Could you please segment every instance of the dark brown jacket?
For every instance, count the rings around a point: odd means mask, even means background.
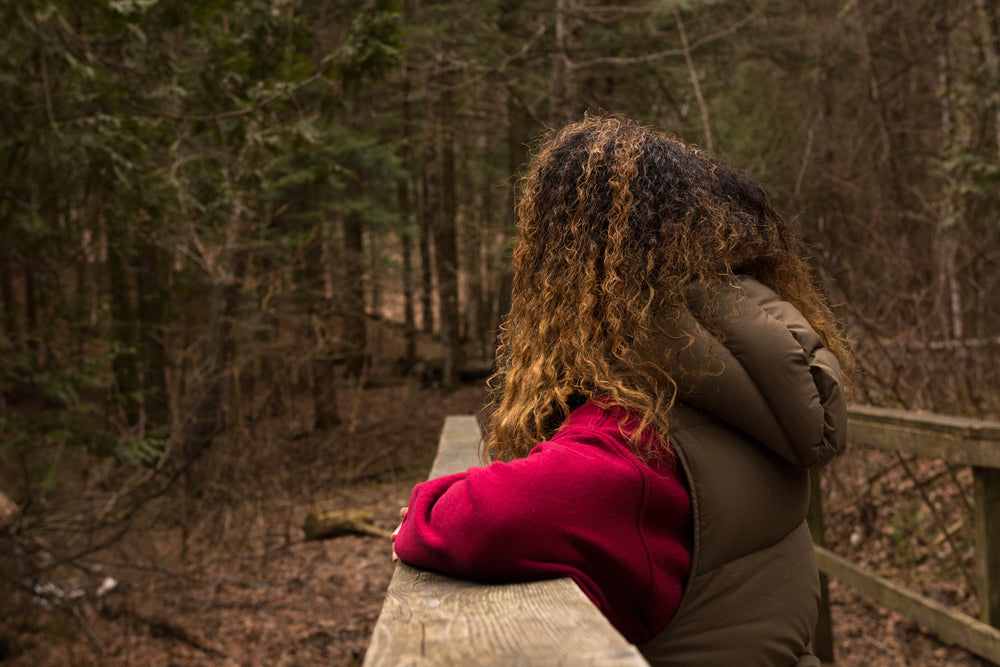
[[[807,652],[817,618],[819,587],[811,540],[805,521],[809,500],[808,468],[824,464],[843,448],[846,432],[846,406],[841,372],[834,356],[822,346],[819,337],[796,309],[758,282],[743,277],[739,288],[721,296],[712,324],[722,335],[724,344],[707,334],[685,352],[691,364],[708,362],[711,374],[681,386],[683,401],[672,410],[670,439],[686,474],[691,492],[694,529],[692,566],[682,601],[673,619],[659,635],[639,648],[651,665],[792,665]]]

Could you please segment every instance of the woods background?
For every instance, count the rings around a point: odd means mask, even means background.
[[[46,574],[120,539],[139,506],[181,486],[190,497],[205,493],[191,466],[221,442],[251,447],[244,435],[265,419],[308,434],[335,427],[345,418],[337,393],[410,374],[448,390],[470,363],[487,364],[509,298],[513,197],[531,147],[541,133],[592,110],[624,113],[715,151],[756,175],[800,230],[818,275],[855,340],[860,369],[856,402],[993,419],[1000,417],[1000,312],[994,290],[1000,279],[1000,5],[996,0],[638,0],[601,5],[594,0],[360,1],[328,0],[100,0],[4,0],[0,8],[0,214],[0,490],[17,508],[4,513],[0,555],[9,586],[36,594]]]

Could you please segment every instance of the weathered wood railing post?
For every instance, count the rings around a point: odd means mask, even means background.
[[[980,604],[980,619],[993,627],[1000,628],[1000,469],[975,466],[973,470],[974,480],[974,509],[977,580],[977,592]]]
[[[995,662],[1000,663],[1000,518],[1000,423],[891,409],[868,407],[855,407],[850,410],[849,438],[852,443],[970,466],[974,476],[974,518],[977,596],[980,603],[980,619],[974,619],[917,594],[852,563],[817,543],[816,558],[821,571],[840,580],[871,598],[921,623],[937,634]],[[819,513],[818,522],[822,522],[821,507],[818,503],[811,514]],[[810,525],[815,525],[817,517],[811,517]]]
[[[820,590],[821,596],[819,614],[812,646],[813,653],[824,663],[833,663],[835,658],[833,641],[832,622],[829,594],[828,575],[820,572]],[[823,515],[820,479],[820,471],[810,471],[810,478],[811,490],[808,520],[814,543],[818,546],[825,547],[825,524]]]
[[[648,665],[636,648],[626,641],[570,579],[500,585],[485,585],[453,579],[414,568],[399,562],[394,573],[364,661],[365,667],[409,665],[600,665],[628,667]],[[447,417],[430,478],[458,472],[478,464],[479,429],[473,416]]]

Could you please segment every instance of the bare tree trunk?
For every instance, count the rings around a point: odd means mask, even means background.
[[[512,264],[507,239],[515,233],[515,199],[516,191],[513,185],[524,168],[528,158],[528,143],[533,133],[541,128],[542,123],[527,105],[520,100],[516,90],[508,85],[506,98],[507,134],[506,146],[507,152],[507,177],[504,181],[501,208],[503,212],[498,221],[499,231],[495,245],[504,250],[503,254],[495,257],[495,271],[491,272],[489,279],[493,294],[492,307],[490,312],[491,358],[495,352],[501,323],[506,319],[511,304],[512,274]],[[514,36],[519,28],[523,2],[519,0],[507,0],[499,24],[500,29],[506,34]]]
[[[314,415],[314,429],[325,429],[337,426],[342,422],[337,401],[335,357],[330,325],[334,318],[334,304],[332,290],[327,289],[327,267],[337,266],[328,233],[328,225],[320,216],[316,222],[305,255],[304,267],[307,275],[306,282],[314,296],[310,301],[310,315],[318,321],[312,328],[317,334],[311,362]],[[310,209],[317,210],[315,188],[309,190]]]
[[[468,289],[467,310],[468,334],[465,338],[479,359],[484,356],[486,343],[485,334],[487,326],[484,320],[484,313],[488,310],[485,288],[489,269],[487,248],[490,226],[490,188],[487,183],[480,194],[480,212],[478,223],[473,228],[467,243],[469,259],[466,263],[468,274]]]
[[[42,351],[38,341],[39,327],[39,319],[38,296],[35,278],[35,267],[23,265],[25,314],[27,338],[27,347],[31,354],[31,362],[36,365],[42,365]]]
[[[369,288],[365,312],[367,318],[373,318],[373,322],[366,328],[365,368],[369,368],[375,363],[382,348],[382,343],[384,339],[384,329],[381,325],[382,314],[383,283],[384,273],[381,269],[380,260],[382,256],[383,240],[376,230],[371,229],[364,236],[365,256],[367,267],[365,283]]]
[[[435,318],[433,298],[434,293],[433,272],[433,254],[431,246],[431,238],[433,230],[433,212],[430,208],[427,195],[428,189],[427,177],[425,175],[422,179],[422,189],[424,193],[424,202],[420,209],[419,215],[421,232],[418,245],[421,262],[420,298],[422,329],[426,334],[433,334],[435,329]]]
[[[554,19],[554,52],[552,56],[552,65],[549,84],[549,107],[548,122],[551,127],[560,127],[569,120],[571,113],[569,109],[569,101],[572,71],[568,53],[568,12],[570,8],[570,0],[555,0]]]
[[[169,301],[169,290],[167,284],[167,274],[169,264],[162,250],[153,243],[142,242],[136,266],[138,294],[139,346],[142,355],[144,404],[147,422],[154,427],[163,427],[169,423],[169,415],[166,374],[167,360],[165,340]]]
[[[433,95],[431,88],[431,62],[426,60],[417,67],[420,84],[421,114],[421,155],[416,165],[418,186],[416,191],[418,203],[419,247],[421,269],[420,282],[420,301],[421,329],[431,336],[435,330],[434,293],[434,251],[431,245],[438,204],[438,192],[436,170],[437,155],[436,146],[436,122]],[[418,24],[424,20],[422,0],[406,0],[406,11]]]
[[[494,188],[488,176],[482,187],[470,184],[468,190],[480,189],[476,203],[479,211],[475,225],[466,236],[468,288],[467,320],[469,333],[466,338],[467,350],[472,349],[477,359],[488,358],[492,344],[492,315],[495,299],[491,283],[494,271],[493,246],[496,235]],[[488,150],[488,138],[485,133],[478,135],[476,142],[477,152],[485,154]],[[470,173],[463,166],[463,173]]]
[[[989,80],[996,81],[1000,78],[1000,0],[976,0],[977,14],[976,20],[981,37],[983,57]],[[981,254],[976,261],[976,316],[977,336],[984,341],[992,327],[987,318],[987,314],[994,311],[996,302],[991,279],[987,277],[986,263]],[[994,105],[991,121],[993,125],[991,152],[995,158],[1000,158],[1000,106]],[[992,365],[981,359],[974,365],[975,369],[974,387],[986,387],[985,369]],[[992,228],[997,228],[999,213],[994,206],[981,214],[990,218],[987,223]],[[994,360],[992,368],[999,368]]]
[[[403,82],[402,121],[402,136],[401,159],[404,175],[397,180],[397,195],[402,227],[399,233],[402,253],[402,274],[401,278],[403,295],[405,350],[404,366],[407,370],[413,366],[416,360],[416,332],[415,319],[411,223],[413,219],[413,204],[409,186],[413,168],[412,151],[412,111],[410,101],[411,86],[409,80],[409,71],[404,62]]]
[[[132,426],[138,423],[139,413],[139,404],[136,398],[139,387],[136,347],[137,343],[137,323],[131,297],[132,289],[128,279],[131,260],[129,249],[121,244],[126,244],[128,236],[123,229],[114,234],[114,245],[109,249],[108,262],[108,271],[112,325],[112,335],[117,347],[113,360],[113,367],[119,393],[123,398],[123,405],[128,425]]]
[[[445,85],[441,95],[441,143],[442,147],[441,164],[441,215],[435,229],[434,242],[437,253],[437,268],[440,308],[442,355],[442,383],[446,388],[457,384],[459,367],[463,362],[459,331],[460,321],[458,293],[457,221],[456,214],[454,136],[454,102],[450,86]]]
[[[436,263],[440,261],[437,248],[431,249],[432,240],[436,235],[436,229],[439,223],[439,190],[437,146],[437,120],[435,115],[432,94],[426,79],[429,74],[425,69],[425,85],[423,92],[423,144],[424,150],[422,176],[423,205],[421,209],[421,223],[422,233],[420,246],[422,265],[422,305],[424,332],[433,333],[435,329],[435,322],[433,296],[434,292],[433,277],[436,272],[434,268]]]
[[[360,214],[355,211],[349,211],[342,216],[343,250],[342,264],[343,268],[342,278],[344,299],[344,339],[347,354],[346,371],[349,376],[361,377],[366,365],[367,331],[365,300],[365,269],[363,239],[363,223]]]
[[[413,264],[413,242],[409,234],[404,232],[401,236],[403,271],[402,275],[404,306],[405,365],[408,369],[416,362],[417,348],[413,278],[414,269]]]
[[[326,429],[339,426],[342,422],[337,401],[336,382],[336,368],[329,341],[319,341],[321,347],[318,351],[313,366],[314,427],[318,429]],[[332,303],[326,299],[322,299],[319,315],[324,321],[329,321],[332,310]]]
[[[366,237],[367,242],[365,252],[368,270],[366,272],[368,279],[365,281],[368,287],[367,311],[377,318],[381,318],[382,292],[382,276],[379,271],[382,252],[382,241],[377,233],[371,231]],[[374,332],[369,332],[370,337]],[[374,342],[373,346],[377,348]]]
[[[20,335],[17,318],[17,307],[13,282],[12,264],[10,254],[11,245],[7,237],[7,229],[8,221],[6,217],[0,219],[0,303],[2,303],[2,310],[0,310],[0,332],[4,333],[11,342],[17,344],[20,340]]]
[[[989,73],[989,80],[996,81],[1000,73],[1000,30],[1000,2],[996,0],[976,0],[977,16],[977,22],[982,40],[982,49],[986,66]],[[1000,153],[1000,107],[995,107],[993,116],[995,149]]]
[[[9,208],[5,208],[4,200],[0,200],[0,301],[2,305],[0,312],[0,331],[6,335],[10,342],[14,343],[15,349],[19,349],[21,338],[18,324],[17,309],[13,279],[13,269],[11,253],[13,242],[9,237],[10,221]],[[10,176],[23,155],[24,149],[21,144],[17,144],[12,150],[7,150],[8,158],[3,177],[6,181]]]
[[[493,209],[496,204],[492,184],[487,183],[483,198],[483,229],[480,245],[482,267],[481,306],[479,315],[480,357],[486,359],[491,358],[496,317],[495,313],[499,295],[497,291],[497,278],[498,270],[496,258],[497,218]]]
[[[194,460],[210,447],[215,436],[221,432],[223,425],[220,413],[224,372],[235,355],[234,323],[239,310],[241,293],[250,256],[253,222],[239,206],[234,204],[227,224],[225,244],[219,262],[217,276],[211,290],[208,328],[203,347],[203,356],[199,374],[194,380],[197,384],[193,394],[193,403],[185,412],[191,416],[183,430],[181,440],[183,463]]]
[[[528,158],[528,141],[533,129],[532,118],[513,97],[509,95],[507,105],[508,129],[507,144],[508,156],[507,168],[511,177],[507,181],[514,181],[524,168]],[[497,270],[493,282],[495,286],[496,301],[492,315],[493,347],[497,345],[500,325],[507,317],[511,304],[513,277],[509,248],[497,261]],[[515,189],[509,185],[505,185],[502,222],[502,237],[515,233]],[[501,247],[508,248],[509,244],[501,242]]]
[[[962,293],[958,277],[957,258],[960,242],[960,219],[961,212],[959,185],[952,174],[946,173],[945,191],[939,216],[935,248],[938,255],[938,273],[940,301],[947,305],[941,309],[946,337],[954,341],[959,368],[955,369],[957,378],[964,368],[965,356]],[[949,30],[946,7],[941,8],[942,15],[938,18],[939,82],[941,93],[941,118],[940,122],[945,152],[955,142],[959,140],[949,92],[951,85],[951,66],[949,50]]]

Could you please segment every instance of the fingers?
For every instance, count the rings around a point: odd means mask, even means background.
[[[390,537],[391,542],[394,544],[398,535],[400,529],[402,525],[402,520],[407,516],[408,506],[401,507],[400,514],[401,522],[391,534]],[[397,562],[399,559],[393,547],[392,554],[392,562]]]
[[[408,508],[405,506],[401,508],[400,513],[401,522],[391,534],[390,539],[394,542],[397,536],[402,525],[402,520],[404,520],[407,514]]]
[[[394,546],[401,524],[390,534],[390,539],[393,544],[392,555],[392,562],[398,562],[398,556],[396,553]]]

